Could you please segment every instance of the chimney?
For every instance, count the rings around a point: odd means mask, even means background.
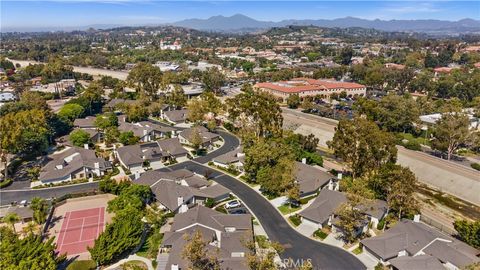
[[[60,165],[56,165],[56,169],[61,170],[59,169],[63,169],[63,164],[58,164]]]
[[[306,162],[306,158],[302,158],[301,162],[304,164],[308,164]]]
[[[182,196],[180,196],[177,198],[177,202],[178,206],[181,206],[183,204],[184,200]]]
[[[97,169],[99,169],[100,168],[99,163],[100,162],[95,162],[94,164],[94,168]]]
[[[420,222],[420,217],[421,215],[420,214],[416,214],[415,216],[414,214],[414,217],[413,221],[417,223]]]
[[[340,180],[341,180],[343,176],[342,173],[338,173],[337,177],[339,181]]]
[[[84,149],[88,149],[87,150],[89,149],[89,145],[88,144],[84,144]]]
[[[143,134],[144,136],[147,135],[147,130],[143,130]]]
[[[179,270],[179,266],[176,264],[172,264],[171,266],[171,270]]]
[[[139,171],[135,171],[134,176],[135,179],[137,179],[141,176],[140,175]]]

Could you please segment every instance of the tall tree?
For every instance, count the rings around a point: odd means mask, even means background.
[[[189,263],[188,270],[220,270],[220,264],[218,258],[218,250],[210,250],[208,243],[204,240],[201,231],[195,231],[193,235],[185,235],[185,239],[186,243],[183,248],[182,254],[182,258],[187,260]]]
[[[389,163],[394,163],[396,160],[397,150],[395,146],[395,140],[393,136],[386,132],[379,129],[375,123],[361,117],[355,117],[352,121],[348,120],[340,120],[332,141],[327,142],[329,148],[334,150],[335,156],[339,157],[348,164],[352,172],[354,178],[375,172],[384,164]]]
[[[461,239],[467,243],[468,244],[476,248],[480,248],[480,222],[479,220],[471,222],[464,220],[456,220],[454,223],[455,230],[457,231]]]
[[[211,68],[208,68],[203,74],[202,78],[202,82],[205,88],[205,90],[211,91],[215,93],[219,92],[221,87],[225,84],[225,76],[215,67]]]
[[[90,134],[84,130],[82,129],[77,129],[73,131],[72,131],[69,136],[69,140],[71,141],[73,145],[78,147],[82,147],[86,144],[87,144],[91,143],[90,136]]]
[[[20,218],[18,214],[16,213],[8,213],[3,217],[3,221],[11,226],[12,230],[16,233],[16,230],[14,225],[20,221]]]
[[[473,134],[470,129],[470,122],[468,117],[465,113],[456,112],[454,113],[443,113],[440,119],[435,123],[433,132],[434,138],[432,142],[432,148],[442,151],[447,153],[447,159],[450,160],[452,156],[455,152],[461,145],[468,144],[473,138]]]
[[[256,137],[271,136],[275,136],[281,134],[283,121],[282,112],[275,98],[271,95],[262,91],[254,91],[249,84],[247,85],[242,93],[232,98],[227,99],[227,109],[230,120],[247,133],[252,132]]]
[[[0,269],[9,270],[56,270],[66,258],[66,255],[61,255],[56,252],[56,248],[53,237],[43,242],[41,235],[29,234],[25,237],[21,238],[7,227],[0,227],[0,235],[2,235],[0,243]]]
[[[48,206],[47,202],[43,199],[38,197],[34,197],[31,201],[30,208],[34,211],[33,218],[34,216],[34,221],[38,224],[43,224],[46,220],[47,212],[48,210]]]
[[[338,219],[335,225],[342,229],[342,238],[349,243],[353,242],[356,238],[358,229],[360,228],[363,222],[365,217],[361,213],[358,208],[353,205],[349,203],[343,203],[336,211],[335,213]]]
[[[157,92],[162,88],[162,73],[159,68],[149,64],[145,63],[138,63],[129,73],[127,79],[127,83],[135,88],[137,92],[146,97],[153,101],[157,96]]]

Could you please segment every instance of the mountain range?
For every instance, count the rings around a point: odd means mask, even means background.
[[[172,25],[206,31],[235,32],[242,31],[247,32],[275,27],[282,27],[292,25],[311,25],[321,27],[338,27],[342,28],[353,27],[371,28],[384,31],[412,32],[435,33],[439,34],[443,33],[448,34],[457,33],[480,33],[480,21],[472,19],[464,19],[457,21],[434,20],[430,19],[418,20],[382,20],[378,19],[372,20],[363,19],[352,17],[348,17],[329,20],[327,19],[283,20],[278,22],[266,21],[260,21],[241,14],[237,14],[228,17],[220,15],[211,17],[207,19],[188,19],[172,23]]]

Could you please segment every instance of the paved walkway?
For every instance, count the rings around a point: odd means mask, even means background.
[[[104,268],[104,270],[108,270],[121,269],[121,265],[129,261],[141,261],[143,262],[147,265],[148,269],[149,270],[155,270],[150,260],[146,258],[136,255],[131,255],[125,259],[123,259],[114,264]]]

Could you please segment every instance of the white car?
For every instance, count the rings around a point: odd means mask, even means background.
[[[239,207],[241,206],[241,204],[238,200],[234,200],[229,202],[228,201],[225,205],[225,208],[228,209]]]

